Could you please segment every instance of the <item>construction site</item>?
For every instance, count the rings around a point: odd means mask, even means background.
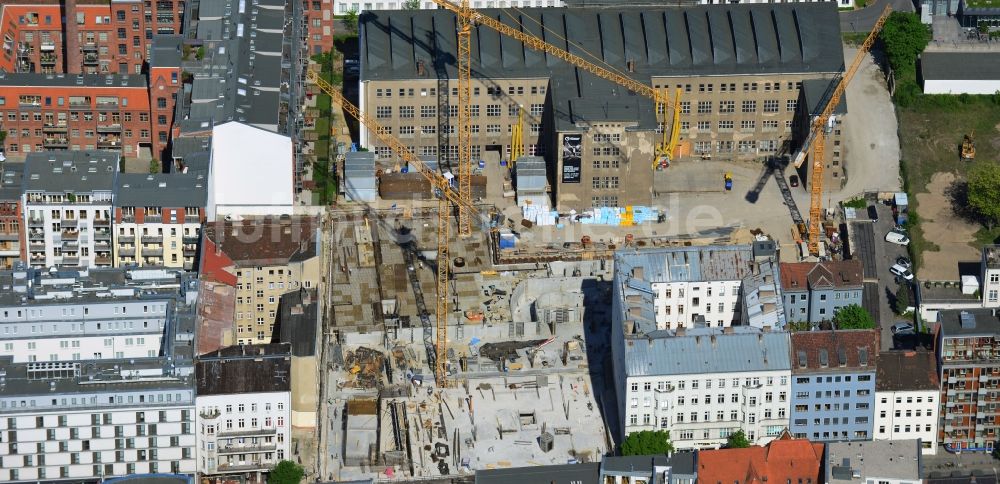
[[[474,230],[469,237],[450,237],[448,308],[444,351],[437,351],[438,327],[435,316],[437,260],[437,217],[433,210],[333,212],[329,234],[337,243],[328,245],[325,343],[324,420],[330,422],[319,445],[327,452],[320,473],[339,480],[372,477],[456,475],[522,463],[550,464],[594,460],[613,447],[604,425],[604,410],[614,411],[613,395],[594,394],[606,372],[602,364],[607,338],[594,335],[607,328],[600,323],[610,302],[610,266],[600,258],[590,260],[594,247],[560,248],[561,257],[573,253],[579,261],[548,262],[546,256],[517,263],[506,262],[497,253],[496,230]],[[445,354],[443,385],[435,381],[438,354]]]

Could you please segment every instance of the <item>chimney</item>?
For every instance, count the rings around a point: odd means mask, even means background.
[[[77,20],[76,0],[65,0],[64,5],[63,14],[65,18],[63,25],[64,48],[65,54],[65,72],[72,74],[78,74],[82,73],[81,50]]]
[[[426,75],[426,72],[424,60],[423,61],[422,59],[417,61],[416,67],[417,71],[417,75],[422,77]]]
[[[676,336],[684,336],[686,332],[686,327],[682,325],[677,328],[675,332]]]
[[[634,59],[629,59],[627,62],[627,66],[628,72],[633,73],[635,72],[635,64],[636,64]]]

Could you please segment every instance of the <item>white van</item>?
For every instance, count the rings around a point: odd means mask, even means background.
[[[894,230],[888,232],[885,237],[885,241],[895,244],[906,246],[908,245],[910,241],[906,234],[899,231]]]

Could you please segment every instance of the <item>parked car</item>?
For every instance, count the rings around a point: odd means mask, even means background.
[[[901,256],[896,259],[896,264],[900,265],[908,269],[912,268],[912,264],[911,260],[907,257],[903,256]]]
[[[904,232],[896,230],[892,230],[887,233],[885,237],[886,241],[894,244],[906,246],[909,244],[910,240]]]
[[[878,214],[877,209],[875,205],[869,205],[867,208],[867,212],[870,220],[875,224],[878,220]]]
[[[899,322],[895,324],[890,328],[893,334],[910,333],[914,332],[915,328],[912,323],[904,322]]]
[[[914,276],[911,271],[907,268],[903,266],[898,264],[894,264],[890,269],[890,271],[893,275],[898,276],[908,281],[913,281]]]
[[[798,187],[799,185],[799,179],[797,175],[791,175],[789,178],[789,183],[791,187]]]

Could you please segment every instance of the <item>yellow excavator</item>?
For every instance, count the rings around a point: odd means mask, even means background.
[[[976,154],[976,150],[974,140],[974,131],[970,133],[965,135],[964,136],[961,146],[961,159],[964,161],[974,161]]]

